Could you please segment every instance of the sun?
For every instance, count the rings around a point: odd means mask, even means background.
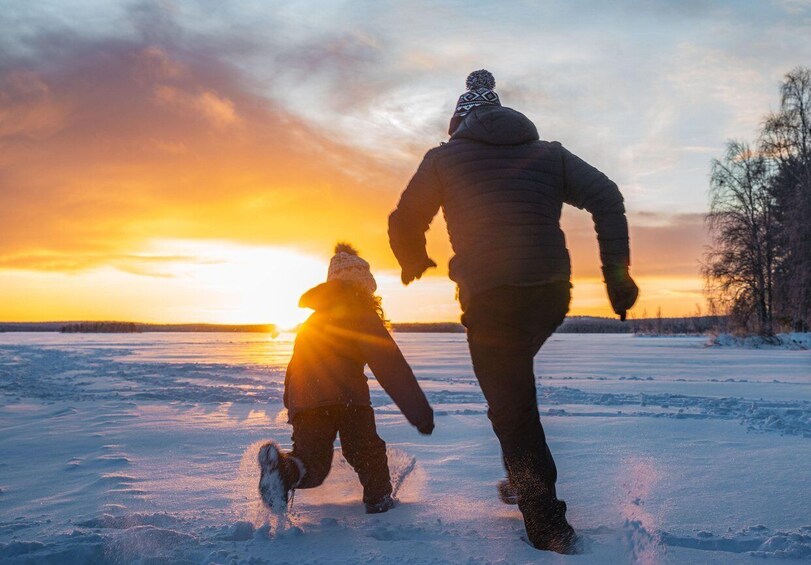
[[[224,242],[176,241],[161,245],[164,253],[169,250],[195,259],[177,266],[176,276],[183,278],[191,293],[199,293],[205,307],[201,317],[217,323],[236,324],[273,323],[280,329],[292,329],[309,315],[310,311],[298,307],[299,297],[307,290],[325,280],[328,261],[289,248],[279,247],[242,245]]]

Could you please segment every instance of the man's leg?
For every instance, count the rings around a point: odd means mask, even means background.
[[[520,354],[503,354],[478,346],[474,340],[469,343],[475,373],[488,404],[488,416],[501,445],[503,457],[509,479],[519,499],[531,493],[542,493],[551,498],[556,498],[555,484],[557,477],[556,466],[547,445],[538,410],[534,376],[532,367],[533,359],[531,352]]]
[[[468,339],[475,373],[488,403],[488,415],[501,445],[506,469],[524,518],[528,536],[537,548],[556,549],[546,542],[549,521],[556,521],[571,530],[565,520],[565,505],[557,500],[555,486],[557,472],[554,460],[548,447],[538,411],[533,362],[534,356],[547,338],[562,321],[568,308],[568,285],[553,285],[533,287],[500,287],[473,297],[467,306],[463,320],[468,330]]]
[[[380,438],[376,431],[373,408],[366,406],[346,406],[344,410],[344,414],[339,423],[339,431],[343,454],[347,461],[356,471],[364,491],[363,498],[364,504],[377,504],[393,492],[388,465],[385,442]]]

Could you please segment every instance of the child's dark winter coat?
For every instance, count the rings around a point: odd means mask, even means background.
[[[296,415],[315,408],[340,405],[347,406],[371,406],[369,389],[363,367],[368,364],[378,381],[411,423],[424,433],[429,433],[433,428],[433,413],[408,364],[377,313],[369,296],[351,282],[335,280],[316,286],[301,297],[300,306],[316,310],[300,328],[286,375],[284,402],[287,407],[290,421],[295,423]]]
[[[364,367],[368,364],[380,383],[412,424],[422,433],[429,434],[433,431],[433,413],[408,364],[377,313],[372,295],[360,285],[342,280],[331,280],[314,288],[303,295],[299,305],[316,310],[300,328],[286,375],[284,400],[293,428],[293,451],[278,456],[260,455],[262,474],[259,492],[272,491],[272,475],[277,468],[285,494],[292,488],[313,488],[321,485],[330,470],[336,436],[340,435],[344,457],[356,471],[363,486],[363,499],[368,512],[384,512],[394,504],[385,443],[377,434]],[[269,453],[279,453],[272,441],[262,448]]]

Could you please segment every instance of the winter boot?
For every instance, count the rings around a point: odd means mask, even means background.
[[[540,512],[535,512],[530,516],[531,508],[522,509],[528,538],[531,544],[537,549],[557,552],[563,554],[577,554],[583,552],[581,541],[565,517],[566,505],[564,501],[554,499],[544,507],[546,508],[539,508]]]
[[[259,493],[265,505],[270,509],[276,512],[281,512],[285,510],[287,505],[289,492],[299,484],[304,475],[304,470],[300,461],[281,451],[275,442],[269,441],[260,448],[258,456],[258,462],[261,472],[259,484]]]
[[[389,494],[385,494],[379,501],[373,502],[365,502],[366,514],[374,514],[386,512],[395,506],[398,502],[396,498]]]
[[[503,479],[497,484],[498,493],[500,500],[505,504],[513,505],[518,504],[518,495],[508,479]]]

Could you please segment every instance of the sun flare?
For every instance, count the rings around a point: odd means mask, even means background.
[[[194,262],[177,266],[178,275],[183,276],[189,285],[197,291],[210,296],[216,301],[217,314],[211,317],[216,323],[272,323],[283,329],[290,329],[305,319],[310,312],[298,307],[299,296],[308,289],[324,280],[326,272],[326,264],[324,260],[289,249],[273,247],[244,246],[227,243],[183,242],[171,242],[163,247],[163,252],[176,253],[197,258]]]

